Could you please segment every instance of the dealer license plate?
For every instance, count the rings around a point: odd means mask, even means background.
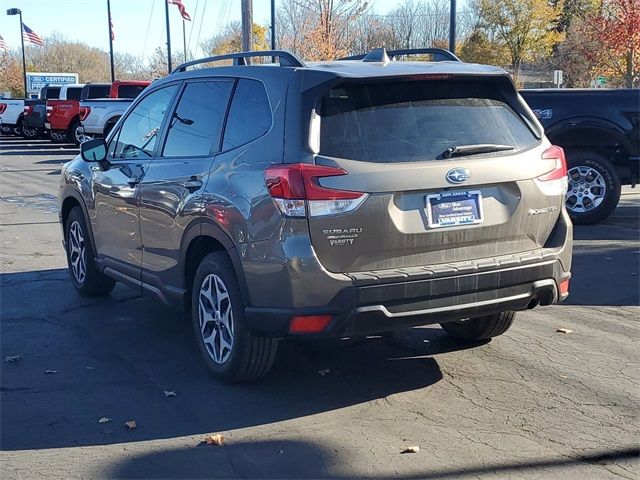
[[[446,227],[477,224],[483,222],[482,201],[482,196],[480,191],[466,191],[462,192],[444,192],[426,196],[428,221],[431,228]]]

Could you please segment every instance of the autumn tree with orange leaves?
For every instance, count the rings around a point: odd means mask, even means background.
[[[628,88],[638,85],[640,80],[640,68],[638,60],[640,45],[640,0],[603,0],[600,9],[586,17],[581,27],[584,35],[591,38],[599,48],[583,48],[583,54],[596,65],[594,73],[624,78],[624,84]]]

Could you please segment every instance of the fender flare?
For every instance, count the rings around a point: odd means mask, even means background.
[[[634,149],[626,135],[625,130],[615,123],[608,120],[595,117],[584,116],[572,117],[561,120],[545,128],[545,135],[553,142],[553,138],[567,133],[573,130],[588,129],[597,130],[610,136],[614,139],[616,143],[620,143],[628,152],[632,153]]]
[[[59,218],[63,232],[63,244],[66,249],[65,227],[62,216],[62,206],[67,199],[72,198],[79,204],[84,216],[85,221],[92,244],[94,247],[94,254],[98,255],[94,235],[92,230],[92,226],[85,201],[81,194],[70,185],[66,185],[63,189],[61,197]]]
[[[208,237],[213,239],[220,243],[231,260],[238,282],[245,306],[249,306],[249,294],[242,264],[239,254],[234,243],[226,232],[218,225],[205,217],[194,221],[185,230],[181,244],[181,262],[182,268],[181,275],[184,280],[186,273],[186,258],[189,247],[196,238],[203,237]],[[186,290],[190,289],[188,285],[184,285]]]

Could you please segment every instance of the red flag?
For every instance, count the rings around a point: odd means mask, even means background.
[[[167,0],[168,4],[173,4],[177,6],[183,19],[188,21],[192,21],[190,16],[186,10],[186,8],[182,2],[182,0]]]

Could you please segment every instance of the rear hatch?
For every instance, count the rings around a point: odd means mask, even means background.
[[[310,180],[332,195],[351,197],[352,206],[342,207],[344,213],[335,214],[309,202],[309,228],[314,249],[325,268],[333,272],[357,272],[426,266],[479,259],[535,250],[542,247],[553,229],[563,204],[566,167],[560,150],[549,145],[535,119],[506,77],[439,77],[350,81],[334,85],[322,94],[311,113],[310,148],[316,152],[316,166],[330,167]]]

